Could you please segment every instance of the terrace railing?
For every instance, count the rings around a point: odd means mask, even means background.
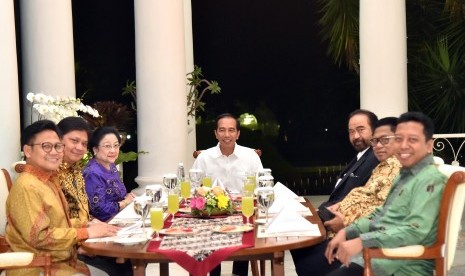
[[[465,160],[463,148],[465,143],[465,133],[455,133],[453,134],[437,134],[433,135],[433,143],[434,155],[440,157],[447,163],[453,165],[459,166],[461,162],[464,165]]]

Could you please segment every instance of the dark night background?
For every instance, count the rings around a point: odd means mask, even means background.
[[[197,126],[198,148],[211,147],[214,142],[211,120],[221,113],[230,112],[239,115],[245,112],[256,114],[259,123],[276,122],[280,127],[277,135],[267,135],[261,132],[242,129],[240,143],[246,146],[262,148],[264,152],[262,159],[265,167],[271,167],[279,174],[279,167],[327,166],[345,163],[355,154],[348,140],[346,128],[348,113],[359,107],[358,78],[333,64],[325,54],[326,48],[321,41],[318,25],[318,8],[316,0],[295,0],[291,1],[271,0],[192,0],[194,51],[194,63],[201,67],[206,79],[218,81],[222,89],[222,94],[206,96],[206,111],[200,113],[203,123]],[[98,1],[81,0],[72,2],[73,14],[77,96],[85,95],[84,102],[90,104],[96,101],[113,100],[129,104],[131,99],[127,96],[122,96],[121,92],[127,81],[135,80],[134,12],[133,1]],[[125,147],[136,149],[136,138]]]

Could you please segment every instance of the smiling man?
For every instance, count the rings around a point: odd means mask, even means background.
[[[216,120],[216,129],[213,131],[218,142],[217,146],[208,149],[201,152],[194,163],[192,168],[200,169],[205,173],[209,173],[213,180],[219,179],[230,193],[240,193],[243,189],[243,182],[247,172],[256,172],[263,168],[260,158],[253,149],[241,146],[236,143],[240,135],[240,123],[231,113],[225,113],[218,116]],[[248,274],[248,262],[244,261],[235,261],[233,265],[233,275],[238,275],[242,276]],[[220,275],[221,271],[220,265],[209,274],[212,275]]]
[[[328,275],[363,275],[363,259],[360,253],[364,247],[397,247],[417,244],[428,246],[436,241],[437,223],[440,202],[446,178],[434,165],[432,153],[434,128],[432,120],[421,112],[407,112],[400,116],[395,134],[396,155],[402,166],[400,175],[394,183],[383,206],[378,208],[371,214],[356,221],[339,232],[328,245],[325,255],[330,264],[337,259],[345,265]],[[430,260],[393,260],[377,259],[372,261],[373,275],[433,275],[434,261]]]
[[[217,146],[208,149],[201,152],[194,163],[192,168],[200,169],[205,173],[211,174],[213,180],[219,179],[228,190],[233,193],[240,193],[243,188],[243,179],[247,172],[256,172],[263,168],[260,158],[253,149],[241,146],[236,143],[240,135],[240,123],[233,115],[226,113],[218,116],[216,120],[217,125],[214,134],[218,142]]]

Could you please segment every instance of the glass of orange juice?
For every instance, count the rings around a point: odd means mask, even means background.
[[[153,239],[156,241],[160,241],[161,239],[159,236],[159,231],[164,228],[163,227],[164,222],[163,217],[163,208],[151,208],[150,211],[151,228],[153,229],[156,234],[156,237]]]
[[[253,215],[254,211],[254,196],[253,192],[249,191],[244,191],[242,196],[241,203],[241,207],[242,213],[246,219],[246,225],[251,226],[250,222],[249,221],[250,217]]]

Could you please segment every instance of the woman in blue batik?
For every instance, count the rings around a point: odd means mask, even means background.
[[[90,214],[102,221],[107,221],[115,215],[134,200],[134,194],[127,192],[125,187],[120,178],[119,173],[116,167],[115,162],[119,154],[121,139],[117,130],[112,127],[102,127],[95,130],[90,140],[89,146],[92,150],[93,157],[84,169],[83,174],[85,181],[86,190],[89,200],[90,210]]]

